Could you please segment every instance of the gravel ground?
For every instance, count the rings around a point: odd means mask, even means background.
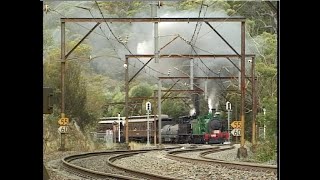
[[[80,180],[84,179],[71,174],[65,171],[61,168],[61,159],[66,156],[71,155],[83,153],[84,152],[72,151],[68,151],[64,152],[58,151],[60,152],[56,152],[46,155],[45,155],[43,160],[45,164],[45,166],[48,172],[50,179],[51,180]]]
[[[239,179],[243,180],[264,179],[270,180],[277,179],[277,175],[273,173],[259,172],[251,172],[232,169],[228,169],[218,165],[210,165],[195,163],[187,163],[174,161],[169,159],[165,158],[166,152],[162,151],[153,151],[155,152],[150,152],[133,156],[116,161],[115,164],[125,167],[130,168],[137,170],[141,170],[143,169],[147,172],[155,174],[169,176],[181,179],[195,180],[214,179]]]
[[[262,164],[273,165],[277,165],[277,161],[271,161],[262,163],[260,162],[256,162],[252,157],[253,154],[252,153],[248,147],[245,148],[247,148],[248,156],[247,158],[240,158],[242,159],[237,158],[237,151],[240,146],[239,144],[234,144],[235,148],[230,150],[223,151],[215,153],[213,153],[206,155],[208,157],[222,160],[229,161],[235,161],[246,162],[250,162]]]
[[[84,158],[80,160],[76,160],[72,161],[72,164],[96,171],[108,173],[114,173],[126,176],[133,177],[130,173],[127,173],[119,170],[110,166],[106,163],[109,157],[116,155],[117,154],[113,154],[111,155],[94,156],[92,157]]]
[[[115,163],[121,166],[138,170],[145,169],[145,171],[150,173],[174,177],[181,179],[194,179],[198,180],[205,179],[239,179],[243,180],[260,179],[266,179],[270,180],[277,179],[277,175],[272,173],[243,171],[239,170],[227,169],[218,165],[208,165],[196,163],[187,163],[174,161],[166,158],[165,159],[166,151],[153,151],[155,152],[150,152],[133,156],[116,161]],[[61,167],[61,159],[66,156],[76,154],[84,153],[86,152],[72,151],[65,152],[55,152],[44,156],[44,161],[50,177],[50,180],[73,180],[86,179],[84,178],[78,177],[65,171]],[[106,165],[106,159],[110,156],[107,155],[103,156],[86,158],[82,160],[77,160],[73,162],[74,164],[89,168],[97,171],[108,172],[114,172],[114,169]],[[235,145],[236,149],[219,152],[207,155],[209,157],[230,161],[250,161],[251,152],[248,149],[248,158],[244,159],[240,159],[236,158],[237,149],[239,145]],[[184,153],[183,156],[198,158],[199,152]],[[201,145],[197,148],[204,148],[213,147],[216,145]],[[184,145],[182,149],[193,148],[195,147],[191,145]],[[276,164],[276,162],[269,162],[265,164]],[[122,175],[128,175],[127,173]]]
[[[62,164],[61,159],[66,156],[84,153],[88,153],[87,152],[79,151],[67,151],[61,152],[63,151],[59,151],[48,154],[44,154],[43,161],[48,172],[50,179],[51,180],[82,180],[86,179],[84,178],[79,177],[67,172],[62,168]],[[103,151],[101,150],[95,150],[98,151]]]
[[[65,171],[62,167],[62,163],[61,160],[63,157],[76,154],[86,153],[88,152],[76,151],[67,151],[61,152],[63,151],[58,151],[48,154],[44,154],[43,159],[44,163],[50,178],[50,180],[81,180],[86,179],[74,175]],[[80,165],[84,167],[89,167],[94,170],[101,170],[102,172],[106,172],[108,171],[102,168],[106,166],[107,165],[101,166],[101,164],[105,164],[104,158],[97,158],[93,160],[96,161],[96,165],[93,165],[92,162],[93,159],[87,158],[85,158],[85,160],[81,162],[79,160],[77,161],[73,161],[78,165]],[[146,149],[155,148],[155,146],[151,146],[147,147],[143,147],[142,149]],[[166,145],[166,147],[172,147],[172,145]],[[96,150],[99,151],[103,151],[101,150]]]
[[[206,149],[208,150],[198,151],[192,152],[194,151],[178,154],[174,154],[177,156],[192,158],[201,158],[199,157],[200,153],[201,153],[205,151],[207,151],[210,149]],[[211,146],[207,145],[203,145],[203,146],[197,148],[213,148],[217,146],[214,145],[209,145]],[[231,146],[223,146],[225,147],[221,147],[224,148],[229,147]]]

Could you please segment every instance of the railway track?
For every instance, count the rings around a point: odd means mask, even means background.
[[[138,169],[134,169],[129,166],[125,167],[123,166],[117,165],[116,161],[121,159],[140,154],[146,153],[150,151],[167,151],[165,157],[175,161],[193,163],[198,163],[202,164],[204,163],[212,165],[214,164],[217,165],[232,169],[256,172],[273,172],[275,175],[277,171],[277,166],[268,165],[264,165],[244,162],[232,162],[215,159],[208,157],[209,154],[232,149],[236,147],[228,145],[228,147],[218,145],[213,147],[207,148],[202,148],[198,146],[191,146],[184,149],[174,150],[177,148],[181,148],[181,146],[177,147],[165,148],[159,148],[143,150],[122,150],[102,152],[87,153],[68,156],[62,159],[63,168],[70,173],[82,178],[89,179],[124,179],[128,180],[145,179],[173,180],[177,180],[182,177],[170,177],[167,175],[161,174],[163,175],[152,174],[156,172],[145,172],[143,168]],[[103,163],[103,167],[99,170],[90,169],[90,164],[84,165],[79,165],[79,162],[83,161],[86,158],[97,158],[89,160],[93,162],[100,158]],[[187,157],[181,156],[184,154],[193,152],[196,154],[193,158]],[[198,154],[194,152],[198,152]],[[198,158],[194,158],[196,156]]]
[[[150,173],[144,172],[139,171],[128,168],[122,167],[115,164],[113,164],[113,162],[119,159],[135,155],[141,153],[139,152],[134,152],[132,153],[127,153],[114,156],[109,158],[107,162],[108,164],[121,170],[124,170],[133,174],[139,176],[149,179],[166,180],[179,180],[179,179],[171,177],[159,175],[154,174]],[[144,151],[143,153],[145,153]]]
[[[235,147],[233,146],[220,148],[224,146],[218,146],[216,147],[210,148],[210,150],[206,149],[198,149],[180,150],[172,151],[167,154],[167,158],[178,161],[188,162],[190,163],[195,162],[199,163],[216,164],[220,165],[224,167],[241,170],[249,171],[266,172],[270,172],[277,173],[277,166],[273,165],[266,165],[254,163],[242,162],[233,162],[216,159],[205,156],[212,153],[216,153],[222,151],[234,149]],[[192,151],[204,151],[199,154],[199,158],[184,157],[180,155]]]
[[[63,158],[62,161],[63,168],[68,172],[82,178],[89,179],[113,179],[126,180],[149,179],[170,180],[174,179],[174,178],[152,174],[121,167],[112,163],[118,159],[119,159],[150,151],[155,151],[168,150],[177,148],[181,148],[180,147],[174,147],[159,149],[160,148],[155,149],[137,150],[127,150],[99,152],[87,153],[68,156]],[[78,161],[85,158],[91,158],[96,156],[99,156],[99,158],[104,155],[107,160],[105,163],[110,167],[106,168],[103,168],[108,170],[108,172],[97,171],[89,168],[83,167],[79,165],[76,165],[75,161]]]

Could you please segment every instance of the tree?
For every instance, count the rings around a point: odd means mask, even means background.
[[[123,1],[119,2],[98,2],[99,7],[106,11],[107,11],[108,14],[113,14],[119,17],[128,17],[133,16],[139,12],[140,12],[140,10],[147,7],[147,3],[140,1],[127,1],[129,2]]]
[[[162,105],[162,114],[166,114],[173,118],[177,119],[180,116],[184,116],[189,115],[189,111],[190,111],[189,107],[188,107],[180,100],[165,100]]]
[[[153,94],[153,90],[151,86],[149,84],[145,83],[141,83],[132,87],[129,92],[129,97],[133,98],[136,97],[151,97]],[[143,107],[146,101],[142,100],[144,99],[139,99],[133,100],[134,99],[130,100],[131,104],[131,113],[134,114],[144,114],[144,111],[142,111],[142,107]]]
[[[153,93],[153,89],[152,88],[149,84],[145,83],[141,83],[139,84],[134,86],[130,89],[129,94],[130,97],[151,97]]]
[[[268,4],[264,2],[252,1],[227,1],[230,6],[230,10],[234,10],[234,14],[228,14],[231,15],[238,15],[238,14],[247,18],[248,18],[249,22],[250,22],[251,28],[249,32],[251,36],[255,36],[267,31],[270,33],[276,33],[277,31],[277,13]]]
[[[80,62],[74,61],[66,61],[65,82],[65,113],[67,117],[71,119],[74,118],[78,119],[78,123],[81,128],[85,127],[93,118],[87,110],[86,107],[87,98],[86,93],[86,83],[82,75],[82,67]],[[60,54],[58,47],[49,52],[44,64],[44,85],[50,87],[54,89],[54,102],[55,107],[60,107],[61,103],[61,81],[60,77],[61,75]],[[83,56],[87,55],[90,51],[90,47],[84,44],[82,44],[73,52],[75,56]],[[67,50],[74,46],[75,42],[71,42],[67,44]]]

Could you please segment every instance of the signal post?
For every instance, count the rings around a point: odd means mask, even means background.
[[[150,144],[150,129],[149,126],[150,128],[149,119],[149,115],[151,111],[151,103],[149,102],[146,103],[147,118],[147,146],[151,145]]]
[[[232,103],[228,102],[226,104],[226,109],[228,112],[228,131],[229,135],[228,142],[225,144],[230,144],[231,143],[230,138],[230,125],[231,111],[231,104]]]

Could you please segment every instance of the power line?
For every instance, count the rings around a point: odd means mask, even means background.
[[[179,37],[189,45],[191,46],[193,50],[196,54],[198,56],[199,56],[197,52],[196,52],[194,48],[195,46],[191,44],[192,43],[188,41],[179,35]],[[210,71],[215,74],[218,74],[216,72],[212,71],[209,67],[205,65],[200,57],[198,57],[204,66]],[[200,68],[200,66],[197,66],[203,71],[206,75],[205,71]],[[211,52],[210,54],[212,54]]]
[[[194,44],[195,44],[198,38],[198,36],[199,34],[203,23],[201,21],[199,29],[196,36]],[[208,7],[207,7],[204,13],[204,17],[203,18],[205,17]],[[200,19],[200,16],[199,17]]]
[[[99,26],[100,29],[103,34],[98,33],[94,31],[92,32],[99,35],[105,38],[110,41],[110,43],[112,47],[116,54],[117,54],[118,58],[114,58],[119,60],[123,62],[125,61],[123,60],[122,60],[115,48],[115,47],[111,42],[112,39],[108,38],[104,31],[101,28],[101,26]],[[56,10],[54,9],[51,10],[53,11],[65,18],[67,18],[67,17]],[[88,10],[92,17],[94,18],[94,17],[91,11],[89,10],[91,9],[86,8],[82,8],[80,9]],[[90,30],[90,29],[76,22],[74,23],[88,30]],[[151,75],[153,78],[158,79],[158,78],[153,75]],[[134,68],[139,69],[138,67],[133,66]],[[74,7],[76,7],[75,5]],[[150,75],[150,73],[148,74]]]
[[[200,50],[208,53],[212,55],[216,55],[215,54],[203,49],[191,44],[191,42],[187,41],[183,38],[181,36],[181,39],[185,41],[185,42],[191,46]],[[231,64],[232,63],[240,72],[240,69],[232,62],[230,58],[227,58]],[[213,73],[217,74],[214,72],[213,72]],[[198,55],[197,53],[196,55]]]
[[[247,1],[245,2],[233,13],[223,21],[221,22],[216,26],[215,27],[215,28],[219,27],[222,23],[226,22],[226,20],[227,20],[233,16],[235,14],[248,2],[250,1]],[[211,32],[213,31],[208,31],[208,32],[199,37],[199,39]]]
[[[111,33],[117,41],[117,42],[121,44],[128,50],[131,55],[132,53],[126,45],[122,42],[120,42],[118,38],[117,38],[107,22],[105,22],[107,26]],[[210,71],[215,74],[218,74],[214,72],[207,66],[207,65],[203,63],[202,59],[198,57],[203,65]],[[192,41],[193,39],[199,23],[198,21],[197,24],[191,40]],[[162,73],[148,66],[146,67],[148,67],[154,71],[161,74],[165,75],[165,73]],[[102,16],[104,18],[103,14],[97,2],[98,1],[95,1]],[[105,38],[106,38],[109,40],[111,39],[107,37],[104,31],[103,32],[101,28],[102,27],[99,27],[100,29],[103,33]],[[202,0],[202,4],[200,9],[199,16],[200,18],[202,8],[203,6],[203,2]],[[191,44],[190,44],[194,52],[198,55],[194,48],[195,47]],[[206,73],[198,64],[197,66],[205,73]],[[198,37],[199,31],[200,33],[201,25],[200,27],[196,37]],[[115,48],[111,42],[111,44],[112,46],[114,51],[116,51]],[[85,9],[90,11],[91,16],[93,16],[90,10],[91,9]],[[140,59],[136,58],[137,59],[143,64],[144,64]],[[121,60],[118,53],[116,52],[120,60]],[[101,35],[100,33],[99,35]],[[202,26],[202,23],[201,24]]]
[[[196,54],[198,56],[198,54],[195,50],[194,47],[197,47],[190,42],[186,40],[179,35],[180,38],[192,47],[193,50]],[[217,75],[219,75],[220,78],[220,74],[221,73],[217,73],[212,70],[204,63],[200,57],[197,58],[199,58],[202,64],[211,72]],[[230,58],[226,58],[237,68],[240,72],[240,69],[232,62]],[[219,85],[221,89],[226,89],[225,87],[221,87],[221,85],[219,82],[218,85]],[[206,74],[204,70],[200,68],[201,67],[197,65],[202,71]],[[206,52],[211,54],[214,55],[214,54],[208,51],[206,51]],[[222,82],[222,80],[220,79],[221,84]]]
[[[114,45],[110,42],[111,45],[113,49],[116,53],[117,54],[119,59],[124,62],[121,58],[117,51],[116,50]],[[109,39],[103,30],[102,30],[101,26],[99,27],[105,38],[110,41],[110,37]],[[92,14],[91,10],[93,6],[89,9],[90,8],[81,8],[87,10],[88,10],[91,16],[94,18],[93,14]],[[118,42],[122,44],[124,43],[119,42],[118,38],[117,40]],[[152,78],[153,76],[156,80],[157,79],[156,77],[152,75]],[[112,32],[110,33],[114,33],[110,30],[112,29],[108,29]],[[133,67],[138,69],[137,67],[133,66]],[[102,13],[101,10],[100,13]],[[130,53],[132,54],[131,51]],[[145,73],[147,73],[146,71]],[[149,74],[150,76],[150,73]]]
[[[197,38],[199,33],[201,29],[202,23],[201,23],[198,21],[195,27],[195,29],[192,36],[191,41],[190,39],[190,44],[195,45],[196,43]],[[204,0],[203,0],[201,4],[201,6],[199,12],[198,18],[200,18],[202,9],[204,4]],[[199,29],[195,40],[193,41],[195,42],[192,42],[196,31],[197,31],[198,24],[200,24],[200,28]],[[203,65],[207,67],[210,71],[214,73],[214,72],[209,69],[211,68],[209,68],[205,65],[200,57],[198,57]],[[195,55],[198,55],[194,48],[192,47],[194,46],[191,46],[192,50],[197,54]],[[208,7],[207,7],[205,12],[204,14],[204,18],[206,13]],[[197,66],[205,73],[198,65]]]
[[[197,21],[193,34],[191,38],[190,42],[192,42],[196,31],[199,23],[199,21]],[[204,0],[202,0],[201,6],[199,12],[198,18],[200,18],[202,9],[203,7]],[[196,42],[192,43],[195,44],[195,43]]]
[[[196,43],[197,38],[202,26],[202,25],[203,24],[198,21],[195,27],[195,29],[191,38],[190,43],[191,44],[187,43],[190,45],[191,45],[191,47],[194,53],[195,51],[196,55],[198,55],[193,46],[193,45],[197,44]],[[215,74],[218,74],[214,72],[205,64],[204,63],[200,57],[197,58],[199,58],[201,63],[210,71]],[[204,4],[204,0],[203,0],[201,4],[201,6],[199,12],[198,18],[200,18],[202,9]],[[200,26],[197,34],[195,40],[194,39],[193,40],[195,34],[197,30],[197,28],[200,23]],[[208,6],[207,5],[206,10],[203,17],[205,17],[207,10]],[[200,66],[197,65],[202,71],[206,74],[200,67]],[[192,41],[194,40],[194,42]]]
[[[76,22],[74,23],[81,27],[87,30],[92,30]],[[67,18],[67,17],[54,9],[50,11],[52,11],[55,12],[65,18]],[[103,37],[105,37],[101,34],[93,31],[93,33],[97,34]]]
[[[191,38],[190,43],[191,44],[195,45],[197,39],[196,38],[193,43],[193,40],[194,36],[197,30],[197,28],[200,22],[198,20],[194,30],[193,34]],[[198,18],[200,18],[202,9],[204,4],[204,0],[202,0],[201,5],[199,12]],[[192,48],[191,52],[192,54],[192,49],[194,52],[194,50],[192,46],[190,47]],[[200,27],[198,31],[199,34],[201,27],[201,26]],[[198,64],[196,65],[205,73],[198,65]],[[203,63],[201,59],[202,58],[199,58],[201,61]],[[205,18],[205,14],[204,12],[204,16]],[[201,24],[202,26],[202,23]]]
[[[124,49],[127,49],[130,54],[133,55],[133,54],[130,50],[124,43],[120,42],[118,38],[117,38],[107,22],[105,21],[106,24],[109,30],[115,39],[121,44],[126,48]],[[96,0],[95,2],[102,17],[104,18],[104,16],[101,9],[100,8],[99,4],[98,4]],[[165,75],[167,74],[161,72],[154,69],[149,66],[147,66],[148,68],[160,74]],[[136,59],[141,63],[144,65],[144,63],[138,58],[134,58]]]
[[[110,42],[111,45],[113,49],[118,56],[118,60],[119,59],[123,62],[124,62],[121,58],[117,51],[116,50],[114,45]],[[109,39],[103,30],[102,30],[101,26],[99,27],[102,32],[104,35],[106,39],[110,41],[110,37]],[[134,68],[139,69],[138,67],[135,67],[135,65],[132,65]],[[93,19],[94,17],[91,12],[89,13],[92,15]],[[151,75],[153,77],[156,79],[157,79],[155,76]],[[131,64],[129,63],[128,63],[129,65]],[[150,76],[150,73],[149,74]]]

